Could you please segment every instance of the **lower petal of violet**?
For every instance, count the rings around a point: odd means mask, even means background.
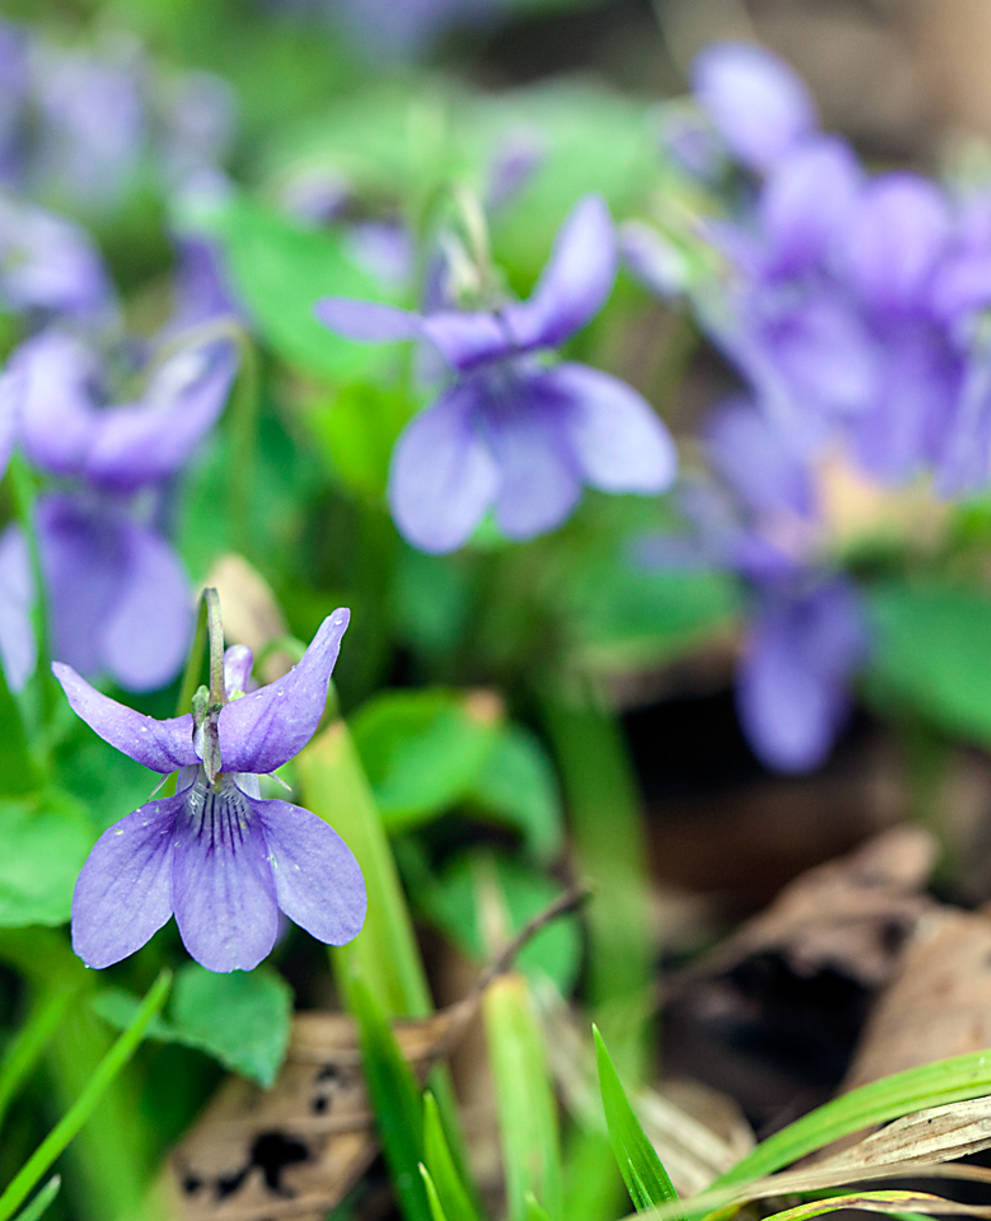
[[[473,415],[478,401],[473,381],[454,387],[435,404],[414,418],[402,434],[394,451],[389,480],[389,503],[398,528],[411,543],[425,551],[439,553],[455,549],[468,540],[494,497],[497,478],[492,458],[473,427]]]
[[[609,492],[658,493],[671,485],[677,468],[677,455],[670,434],[645,399],[621,380],[587,366],[565,363],[557,366],[544,376],[543,383],[561,397],[566,409],[564,424],[567,437],[585,480],[594,486]]]
[[[106,830],[95,844],[77,880],[72,901],[72,939],[74,951],[89,967],[102,968],[117,962],[139,949],[172,916],[172,869],[174,830],[186,806],[186,794],[147,803]]]
[[[192,787],[183,794],[184,807],[176,822],[172,877],[172,902],[183,942],[191,956],[211,971],[251,970],[271,952],[278,932],[278,911],[275,891],[262,824],[250,802],[229,777],[221,781],[219,791],[212,790],[201,773]]]
[[[355,856],[337,833],[325,822],[311,812],[281,800],[252,801],[252,808],[263,828],[279,908],[293,921],[319,940],[332,945],[343,945],[359,933],[364,921],[367,903],[364,880]]]

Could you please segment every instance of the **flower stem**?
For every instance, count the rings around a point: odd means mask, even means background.
[[[149,990],[131,1023],[106,1054],[73,1104],[49,1133],[0,1196],[0,1221],[8,1221],[82,1127],[107,1089],[133,1056],[149,1024],[164,1006],[171,984],[171,972],[163,971]]]
[[[219,595],[215,588],[209,587],[203,590],[203,598],[206,609],[207,632],[209,643],[209,661],[210,695],[211,703],[223,705],[227,702],[226,688],[224,674],[224,637]]]

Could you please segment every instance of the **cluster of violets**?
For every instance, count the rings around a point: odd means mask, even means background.
[[[510,300],[486,267],[464,293],[439,259],[421,311],[328,296],[313,307],[328,329],[357,341],[419,344],[426,401],[396,441],[387,494],[398,530],[418,549],[443,554],[465,545],[488,516],[506,539],[523,542],[562,525],[586,488],[654,496],[673,488],[687,528],[643,542],[640,563],[727,569],[742,581],[750,610],[737,676],[740,717],[754,749],[771,767],[800,772],[824,759],[848,711],[850,685],[871,654],[867,617],[857,588],[830,558],[822,517],[820,468],[838,453],[872,477],[892,484],[928,475],[945,495],[984,487],[991,467],[991,352],[982,313],[991,301],[991,212],[986,197],[957,199],[916,173],[868,174],[845,143],[820,131],[808,91],[787,67],[757,47],[727,44],[708,48],[695,64],[696,115],[666,130],[670,155],[735,202],[730,214],[705,223],[692,239],[719,257],[717,276],[693,276],[676,248],[643,223],[616,229],[602,198],[583,197],[566,218],[531,297]],[[366,905],[361,873],[350,851],[321,819],[284,801],[262,800],[259,778],[290,760],[317,728],[348,613],[327,617],[297,668],[269,687],[251,691],[251,653],[228,649],[224,679],[188,715],[157,723],[103,696],[85,680],[102,676],[131,691],[159,689],[178,674],[191,640],[192,587],[169,541],[181,473],[222,412],[237,368],[235,343],[202,323],[236,311],[209,242],[193,238],[181,248],[176,316],[154,343],[121,339],[109,278],[83,230],[24,201],[23,189],[49,157],[26,158],[24,108],[75,116],[60,136],[77,152],[89,137],[79,104],[87,89],[112,112],[89,164],[113,163],[142,124],[135,62],[93,65],[67,53],[58,73],[47,69],[55,101],[31,94],[33,51],[16,32],[0,26],[0,178],[22,194],[0,195],[0,308],[15,313],[28,334],[0,372],[0,472],[15,448],[46,482],[33,507],[32,543],[17,522],[0,533],[0,660],[9,686],[19,691],[37,665],[32,609],[42,601],[57,676],[74,711],[108,742],[156,772],[178,772],[177,795],[147,803],[102,835],[78,880],[73,908],[73,944],[86,963],[104,967],[133,952],[174,914],[189,952],[211,970],[250,969],[272,949],[280,910],[320,939],[338,945],[358,933]],[[684,300],[740,377],[741,389],[713,410],[700,437],[705,471],[678,475],[675,445],[660,417],[636,390],[606,372],[562,358],[559,350],[604,307],[622,254],[631,271],[668,300]],[[355,251],[392,286],[409,281],[409,237],[397,225],[354,227]],[[501,207],[540,159],[531,142],[497,158],[484,207]],[[346,186],[321,178],[288,202],[309,220],[339,222]],[[215,155],[217,131],[179,143]]]
[[[741,721],[756,752],[772,767],[799,772],[823,761],[848,711],[850,682],[869,656],[870,632],[858,589],[832,566],[825,545],[820,473],[825,462],[838,460],[887,487],[926,477],[943,497],[964,495],[986,486],[991,468],[991,352],[984,313],[991,302],[991,188],[954,194],[918,173],[899,171],[869,174],[846,142],[820,129],[812,100],[800,79],[773,55],[753,45],[721,44],[706,48],[693,68],[696,116],[667,127],[667,154],[733,204],[729,214],[703,223],[694,236],[721,259],[718,275],[692,278],[670,237],[637,222],[624,232],[624,251],[633,274],[668,301],[686,295],[704,329],[740,377],[742,391],[715,408],[700,438],[709,475],[686,481],[678,494],[690,530],[687,537],[656,540],[646,547],[657,563],[710,563],[738,574],[749,595],[750,615],[737,682]]]

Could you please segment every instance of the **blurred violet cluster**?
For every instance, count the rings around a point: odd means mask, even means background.
[[[739,376],[741,390],[713,410],[700,438],[708,473],[679,489],[689,536],[652,540],[646,550],[656,563],[714,564],[738,573],[749,596],[750,620],[739,667],[738,700],[742,723],[757,754],[774,768],[799,771],[822,762],[847,714],[850,682],[870,652],[867,617],[855,585],[830,563],[821,480],[824,464],[837,459],[871,480],[892,487],[927,478],[941,496],[960,496],[986,487],[991,467],[991,347],[985,312],[991,301],[991,188],[958,195],[914,171],[868,172],[848,143],[821,130],[810,93],[787,65],[757,46],[729,43],[707,47],[695,61],[693,84],[699,116],[667,131],[669,155],[734,205],[727,216],[706,222],[697,237],[719,254],[719,272],[688,282],[676,245],[640,221],[623,232],[627,265],[649,288],[670,300],[687,295],[701,326]]]

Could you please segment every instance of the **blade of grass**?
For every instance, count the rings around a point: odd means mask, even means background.
[[[58,1195],[61,1187],[61,1179],[60,1175],[54,1175],[28,1204],[17,1216],[15,1221],[37,1221],[47,1210]]]
[[[428,1201],[432,1221],[449,1221],[443,1208],[437,1189],[426,1166],[421,1163],[419,1169]]]
[[[37,1183],[79,1131],[106,1090],[132,1057],[141,1041],[147,1026],[163,1007],[171,985],[171,973],[163,971],[147,993],[132,1023],[113,1045],[96,1069],[74,1103],[45,1138],[0,1196],[0,1221],[7,1221],[35,1187]]]
[[[563,1193],[555,1100],[546,1063],[541,1032],[525,979],[518,975],[506,975],[492,982],[483,999],[483,1014],[493,1079],[505,1171],[508,1212],[511,1221],[527,1221],[527,1195],[540,1193],[552,1218],[561,1218]]]
[[[550,1216],[532,1193],[527,1193],[526,1200],[526,1221],[550,1221]]]
[[[11,1041],[0,1065],[0,1126],[11,1102],[24,1082],[31,1073],[62,1021],[70,1000],[75,994],[75,989],[58,989],[44,993],[35,1004],[23,1025]]]
[[[426,1091],[423,1100],[423,1138],[425,1167],[444,1213],[448,1221],[482,1221],[481,1215],[475,1207],[460,1177],[446,1138],[439,1109],[432,1092]]]
[[[635,1115],[599,1030],[593,1027],[601,1097],[612,1149],[634,1207],[639,1213],[677,1199],[677,1194],[662,1162]]]
[[[991,1216],[991,1207],[967,1205],[931,1193],[902,1190],[879,1190],[849,1193],[806,1202],[770,1215],[763,1221],[805,1221],[824,1214],[848,1208],[905,1217],[907,1209],[924,1216],[948,1213],[984,1217]]]
[[[745,1183],[771,1174],[846,1135],[924,1109],[991,1094],[991,1049],[946,1059],[903,1071],[860,1087],[819,1107],[763,1141],[713,1183],[713,1189]]]
[[[410,1067],[402,1055],[381,1005],[362,978],[355,976],[349,982],[348,992],[359,1028],[364,1076],[377,1121],[383,1148],[403,1214],[408,1221],[431,1221],[432,1213],[420,1167],[424,1159],[422,1118],[418,1089]]]

